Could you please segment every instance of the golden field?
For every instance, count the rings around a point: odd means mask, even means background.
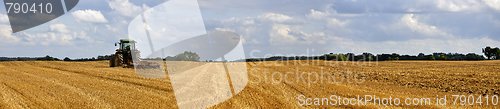
[[[376,62],[348,62],[326,61],[278,61],[274,62],[248,62],[248,84],[243,90],[230,99],[210,108],[500,108],[500,105],[481,106],[477,104],[470,106],[453,105],[451,95],[471,95],[476,96],[500,94],[500,61],[398,61]],[[133,69],[121,68],[109,68],[106,61],[92,62],[27,62],[0,62],[0,108],[177,108],[176,102],[172,87],[168,79],[149,79],[138,76]],[[380,97],[415,98],[434,98],[438,96],[448,96],[448,105],[386,106],[370,103],[366,105],[347,105],[337,106],[325,105],[317,106],[309,105],[300,107],[298,97],[301,95],[312,98],[316,97],[323,98],[333,95],[344,97],[355,97],[359,95],[374,95]]]

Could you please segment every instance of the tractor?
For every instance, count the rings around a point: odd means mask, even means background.
[[[136,41],[128,39],[121,39],[120,42],[116,43],[115,42],[115,46],[119,46],[119,48],[117,49],[115,54],[113,54],[111,59],[110,60],[110,67],[122,67],[129,68],[134,67],[134,60],[140,60],[139,58],[140,53],[139,50],[137,50],[135,46],[136,42]],[[133,55],[134,54],[136,55]]]

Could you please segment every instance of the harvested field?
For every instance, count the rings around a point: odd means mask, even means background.
[[[309,98],[327,98],[333,95],[344,97],[355,97],[359,95],[374,95],[380,97],[415,98],[436,98],[436,96],[448,96],[447,106],[434,105],[405,106],[407,105],[389,106],[393,108],[447,108],[466,107],[452,104],[452,95],[500,95],[500,61],[400,61],[376,62],[346,62],[324,61],[279,61],[275,62],[247,62],[249,81],[245,89],[232,98],[220,104],[214,106],[211,108],[243,108],[247,107],[256,108],[328,108],[385,108],[387,107],[370,103],[366,105],[352,105],[334,106],[324,105],[316,106],[312,105],[300,106],[298,97],[302,95]],[[24,62],[0,62],[0,108],[177,108],[176,102],[172,87],[168,79],[149,79],[138,76],[133,69],[121,68],[109,68],[106,61],[92,62],[36,62],[26,61]],[[476,104],[468,107],[485,108],[500,108],[500,105],[480,106]]]

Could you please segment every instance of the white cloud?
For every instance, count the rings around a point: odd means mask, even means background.
[[[0,24],[0,38],[1,42],[8,43],[16,43],[20,41],[20,39],[12,34],[12,30],[10,26],[8,25]]]
[[[54,24],[49,27],[53,31],[45,32],[35,32],[37,33],[29,32],[23,32],[25,31],[16,34],[16,38],[17,36],[21,41],[16,44],[29,45],[41,45],[45,46],[66,45],[74,45],[77,40],[81,40],[90,42],[93,40],[88,37],[86,32],[82,31],[78,32],[73,32],[69,30],[63,26],[59,24]]]
[[[327,23],[329,27],[340,27],[344,26],[349,22],[346,20],[340,20],[336,18],[334,18],[336,17],[331,15],[334,15],[328,12],[325,12],[313,9],[312,8],[308,14],[306,14],[306,17],[313,20],[317,20],[321,22],[325,22],[326,25]],[[313,21],[308,21],[311,22]]]
[[[477,0],[436,0],[437,4],[436,2],[438,8],[443,10],[446,11],[454,12],[471,11],[479,11],[483,6],[481,2]]]
[[[487,5],[493,9],[498,10],[496,11],[500,11],[500,0],[483,0],[485,3]]]
[[[279,22],[283,22],[288,21],[294,19],[291,17],[283,14],[275,13],[266,13],[258,17],[261,19],[266,21]]]
[[[330,16],[330,14],[326,12],[319,11],[314,9],[311,9],[309,13],[309,14],[306,15],[306,17],[314,19],[322,19],[326,17]]]
[[[25,32],[22,32],[19,36],[23,38],[23,40],[25,40],[27,44],[34,45],[42,45],[46,46],[51,45],[67,45],[71,44],[71,40],[73,40],[73,39],[70,35],[66,34],[59,34],[55,32],[47,32],[30,34]]]
[[[453,36],[444,31],[433,25],[425,24],[427,23],[420,22],[414,14],[406,14],[401,18],[401,22],[404,26],[408,27],[412,31],[424,34],[425,36],[436,37],[451,37]]]
[[[55,32],[66,33],[70,32],[67,28],[65,24],[59,23],[55,24],[49,25],[50,30]]]
[[[109,4],[108,4],[110,8],[117,12],[121,15],[129,17],[134,17],[138,15],[142,10],[142,8],[133,4],[127,0],[109,0]]]
[[[269,34],[270,37],[269,42],[272,44],[314,44],[325,44],[326,42],[326,34],[323,32],[306,32],[302,30],[302,26],[294,26],[282,24],[274,24],[270,33]]]
[[[289,44],[299,45],[316,44],[325,44],[330,36],[328,36],[331,32],[342,31],[343,27],[349,22],[337,19],[333,16],[332,16],[327,12],[323,12],[311,9],[311,13],[307,13],[303,16],[297,16],[293,17],[279,13],[264,13],[255,17],[231,18],[221,21],[222,25],[215,27],[218,28],[230,29],[241,35],[249,42],[246,43],[257,44],[264,44],[261,42],[267,42],[270,44],[284,45]],[[325,27],[328,28],[335,28],[335,31],[324,31]]]
[[[94,23],[107,23],[108,21],[103,15],[100,11],[92,10],[79,10],[74,12],[73,11],[72,16],[78,21]]]
[[[2,42],[3,43],[6,43],[10,45],[19,45],[36,46],[41,45],[45,46],[64,45],[73,45],[77,39],[78,40],[92,41],[90,37],[88,37],[86,32],[82,31],[76,32],[70,30],[65,24],[59,23],[54,23],[56,24],[52,24],[48,25],[48,27],[49,31],[32,31],[30,30],[17,33],[13,34],[11,29],[9,25],[6,25],[0,24],[0,46]]]
[[[220,31],[234,32],[235,32],[235,30],[227,28],[215,28],[215,30]]]
[[[12,34],[12,30],[8,22],[9,22],[8,16],[5,14],[0,13],[0,41],[4,43],[17,43],[19,40],[19,38],[18,38]],[[0,45],[2,45],[1,43]]]
[[[285,25],[278,24],[273,26],[271,31],[269,35],[270,35],[270,40],[269,38],[270,43],[274,44],[275,43],[292,43],[296,41],[297,39],[297,37],[290,34],[291,29],[290,28],[289,26]]]
[[[330,25],[329,26],[337,27],[341,27],[345,26],[348,22],[349,21],[342,21],[338,19],[334,18],[329,18],[329,20],[328,18],[326,22]]]
[[[49,32],[35,32],[37,33],[29,32],[31,33],[26,32],[22,32],[14,34],[12,32],[10,25],[8,25],[8,19],[6,15],[0,14],[0,39],[2,43],[6,43],[10,45],[15,45],[19,44],[26,45],[44,45],[48,46],[49,45],[67,45],[71,44],[71,41],[75,39],[76,36],[80,37],[84,37],[83,36],[73,35],[66,25],[60,23],[54,24],[52,24],[48,26],[50,30]]]
[[[0,12],[0,23],[5,24],[3,23],[8,23],[9,21],[8,16],[5,14],[1,14]]]
[[[107,29],[111,32],[115,33],[119,32],[119,29],[114,27],[110,25],[105,25]]]

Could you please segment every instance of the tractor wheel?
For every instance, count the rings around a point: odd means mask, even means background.
[[[123,66],[125,64],[123,55],[118,53],[116,54],[115,55],[115,63],[118,63],[115,65],[119,66]]]
[[[116,67],[116,63],[115,56],[117,55],[112,55],[111,59],[110,60],[110,67]]]

